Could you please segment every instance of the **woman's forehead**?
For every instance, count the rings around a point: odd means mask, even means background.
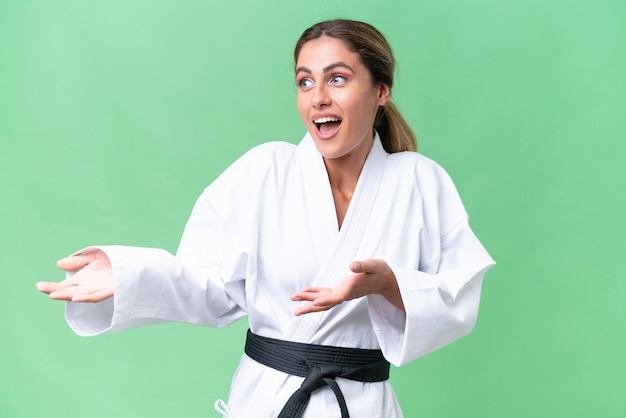
[[[351,66],[360,64],[360,58],[358,54],[352,51],[344,41],[332,37],[325,36],[308,41],[302,46],[296,64],[296,68],[305,67],[312,69],[322,69],[336,62],[344,62]]]

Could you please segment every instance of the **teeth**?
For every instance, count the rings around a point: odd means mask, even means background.
[[[314,119],[314,123],[319,124],[323,123],[340,121],[340,119],[331,117],[324,117],[320,118]]]

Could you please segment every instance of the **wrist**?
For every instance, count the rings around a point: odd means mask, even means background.
[[[396,277],[392,270],[389,267],[388,273],[384,275],[385,279],[383,281],[384,285],[380,294],[384,297],[391,303],[395,306],[404,311],[405,309]]]

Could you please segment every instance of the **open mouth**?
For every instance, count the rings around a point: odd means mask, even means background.
[[[342,122],[342,120],[338,118],[332,117],[323,117],[312,120],[315,124],[318,131],[321,135],[325,137],[332,136],[339,128]]]

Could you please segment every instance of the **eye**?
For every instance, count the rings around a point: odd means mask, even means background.
[[[310,88],[314,85],[314,83],[311,79],[307,78],[303,78],[299,80],[297,80],[297,83],[298,87],[304,90],[306,90]]]
[[[348,80],[345,76],[337,74],[336,74],[332,76],[330,80],[330,84],[338,84],[340,85],[346,83]]]

